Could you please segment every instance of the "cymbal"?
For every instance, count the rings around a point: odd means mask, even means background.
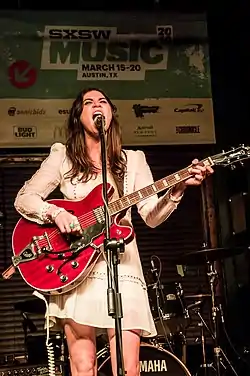
[[[198,299],[207,297],[211,297],[211,294],[199,294],[185,295],[184,293],[184,298],[192,299],[195,298],[193,299]]]
[[[243,247],[232,247],[228,248],[224,247],[218,248],[211,248],[203,249],[186,253],[180,256],[177,262],[177,263],[181,264],[198,265],[208,262],[212,262],[218,260],[220,260],[240,254],[250,250],[250,246],[247,246]]]

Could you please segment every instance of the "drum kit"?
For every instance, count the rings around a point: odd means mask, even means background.
[[[141,374],[149,372],[167,372],[166,376],[191,376],[190,372],[187,367],[187,341],[185,332],[195,318],[198,318],[199,337],[198,341],[201,347],[201,363],[196,366],[196,370],[192,375],[195,376],[216,376],[233,375],[238,376],[237,372],[225,353],[219,344],[219,340],[218,329],[224,321],[223,310],[217,295],[217,289],[219,278],[219,274],[216,268],[216,262],[231,256],[234,256],[248,250],[248,247],[216,248],[209,249],[204,247],[203,249],[185,254],[178,259],[178,264],[201,266],[206,266],[206,271],[209,288],[208,293],[201,293],[189,295],[183,293],[182,283],[174,282],[162,285],[160,279],[160,274],[151,259],[151,271],[154,281],[148,285],[148,294],[151,308],[157,331],[157,336],[152,339],[142,339],[142,343],[140,360]],[[212,343],[213,357],[212,361],[208,362],[206,342],[206,337],[210,338]],[[209,319],[205,319],[203,312],[204,302],[208,303],[209,309]],[[166,371],[161,364],[162,359],[165,359],[166,365]],[[191,305],[186,303],[192,301]],[[150,365],[152,369],[148,371]],[[161,272],[161,264],[159,269]]]
[[[157,331],[156,337],[152,338],[142,338],[140,349],[140,375],[151,374],[165,376],[219,376],[232,375],[239,376],[233,365],[219,344],[218,328],[221,322],[224,322],[224,318],[221,304],[218,303],[216,288],[219,276],[215,266],[215,261],[223,259],[247,251],[247,247],[237,247],[233,248],[217,248],[209,249],[205,248],[199,251],[187,253],[177,260],[184,265],[201,265],[206,266],[209,289],[208,293],[195,294],[189,295],[184,294],[182,284],[178,282],[174,282],[162,285],[160,279],[160,274],[151,259],[153,282],[148,284],[148,293],[150,305]],[[194,317],[198,318],[199,340],[201,359],[201,363],[196,366],[196,370],[192,374],[188,368],[187,355],[187,341],[185,331]],[[99,376],[112,376],[109,348],[108,343],[104,347],[97,352],[98,366],[98,372]],[[213,359],[208,362],[206,342],[206,336],[212,340],[212,349]],[[203,312],[203,302],[208,303],[211,319],[205,319]],[[187,305],[188,300],[193,302]]]
[[[190,295],[184,294],[182,284],[177,282],[162,284],[160,278],[162,269],[157,269],[151,259],[153,283],[147,285],[149,301],[157,332],[156,336],[152,338],[142,338],[140,349],[140,375],[151,374],[165,376],[217,376],[232,375],[239,376],[219,344],[218,328],[221,322],[224,322],[222,307],[217,301],[216,290],[218,279],[218,273],[215,267],[216,261],[245,251],[249,248],[235,248],[222,248],[204,249],[194,252],[187,253],[178,259],[178,264],[189,265],[206,265],[209,289],[208,293],[201,293]],[[194,317],[199,319],[195,321],[200,333],[198,340],[202,356],[201,363],[197,365],[196,371],[191,373],[188,368],[186,331]],[[110,356],[108,341],[104,338],[97,338],[97,354],[98,376],[112,376]],[[63,334],[61,334],[61,343],[58,334],[55,340],[55,345],[57,349],[57,360],[66,366],[66,376],[69,372],[66,341]],[[36,300],[17,303],[15,308],[23,312],[40,313],[39,302]],[[213,360],[208,363],[206,343],[206,336],[212,339]],[[209,302],[210,320],[203,318],[203,302]],[[29,348],[36,349],[35,343],[31,343]]]

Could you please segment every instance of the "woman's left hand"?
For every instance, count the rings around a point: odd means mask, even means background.
[[[192,160],[192,164],[188,170],[192,176],[184,181],[179,183],[175,185],[172,191],[172,195],[176,198],[180,197],[183,193],[187,186],[196,186],[200,185],[207,176],[211,175],[214,171],[211,167],[212,166],[205,166],[197,159]]]
[[[194,185],[195,186],[200,185],[205,178],[213,173],[215,171],[210,167],[212,166],[204,166],[204,164],[201,164],[199,160],[198,159],[194,159],[191,166],[188,170],[192,176],[183,182],[186,186]]]

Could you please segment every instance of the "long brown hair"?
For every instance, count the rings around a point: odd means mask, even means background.
[[[121,187],[126,169],[126,164],[127,160],[125,152],[122,149],[122,144],[121,129],[116,114],[116,108],[107,95],[102,90],[94,88],[89,88],[83,90],[78,94],[71,107],[67,124],[67,130],[66,153],[72,164],[71,170],[67,173],[67,177],[71,179],[71,180],[81,174],[82,176],[81,181],[86,182],[97,174],[97,170],[87,153],[85,139],[85,131],[80,119],[83,107],[83,98],[85,94],[91,91],[98,91],[107,99],[112,111],[112,118],[110,126],[107,132],[107,156],[111,172],[117,185],[120,195],[122,194]]]

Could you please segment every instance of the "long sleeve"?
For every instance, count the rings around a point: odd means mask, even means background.
[[[43,161],[40,167],[30,180],[26,181],[24,185],[17,194],[14,204],[15,209],[26,219],[42,224],[50,221],[47,215],[48,211],[52,211],[58,208],[57,207],[45,201],[51,192],[60,184],[61,178],[61,168],[65,155],[65,146],[59,142],[52,145],[49,156]]]
[[[155,195],[150,197],[144,200],[137,204],[138,213],[140,214],[142,218],[148,226],[153,228],[159,225],[166,220],[177,207],[179,202],[181,198],[175,201],[171,200],[171,189],[159,198]],[[146,160],[145,155],[142,151],[137,151],[137,163],[135,179],[134,190],[136,191],[154,183],[152,174]]]

